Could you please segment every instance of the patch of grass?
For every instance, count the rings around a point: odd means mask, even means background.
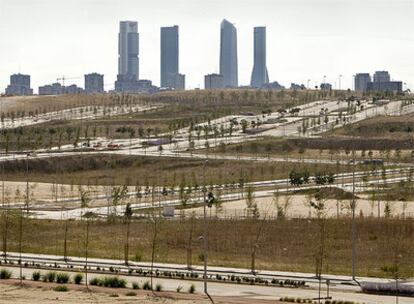
[[[50,271],[43,275],[43,281],[46,282],[54,282],[56,279],[56,272]]]
[[[163,289],[162,285],[160,284],[156,284],[155,290],[158,292],[161,292]]]
[[[317,243],[318,223],[317,218],[305,219],[275,220],[266,220],[263,224],[263,233],[256,260],[257,269],[305,272],[313,272],[315,268],[314,252]],[[398,234],[402,250],[401,273],[402,277],[414,277],[414,252],[411,247],[414,236],[414,221],[394,218],[379,219],[366,216],[357,218],[358,232],[358,243],[365,246],[357,246],[358,263],[357,274],[361,276],[372,276],[385,277],[384,272],[379,268],[385,264],[392,264],[395,258],[395,253],[389,244]],[[211,247],[209,258],[210,265],[247,268],[251,263],[251,249],[250,245],[261,222],[253,219],[216,219],[212,217],[209,224],[209,242]],[[157,262],[186,264],[188,233],[193,225],[193,235],[203,235],[203,220],[186,218],[179,221],[163,221],[159,228],[157,244]],[[344,210],[339,219],[329,217],[326,221],[326,241],[328,245],[325,265],[330,267],[323,270],[331,274],[347,274],[351,263],[351,219],[347,217],[347,210]],[[33,253],[56,254],[56,249],[61,250],[59,254],[63,255],[64,223],[57,221],[25,218],[25,225],[31,229],[24,229],[22,246],[25,251]],[[121,221],[112,222],[93,220],[90,224],[90,257],[97,258],[123,259],[123,241],[116,238],[125,234],[126,225]],[[130,251],[134,253],[138,250],[143,253],[143,261],[151,261],[151,237],[152,225],[146,220],[133,220],[130,225]],[[78,256],[85,229],[84,223],[80,221],[68,221],[67,248],[67,255]],[[9,245],[10,251],[19,251],[18,235],[18,225],[10,225]],[[201,264],[197,257],[202,250],[202,242],[193,242],[193,262]],[[36,242],[32,241],[32,235],[36,235]],[[349,203],[344,199],[343,204]]]
[[[192,294],[194,293],[196,289],[194,284],[191,284],[191,285],[188,290],[189,293]]]
[[[89,283],[90,285],[95,286],[100,286],[101,284],[101,282],[99,278],[95,277],[93,278],[89,281]]]
[[[127,292],[126,295],[127,296],[134,296],[138,295],[134,292],[130,291],[131,292]]]
[[[41,273],[37,271],[36,271],[32,273],[32,280],[35,281],[39,281],[41,277]]]
[[[79,285],[79,283],[80,285],[83,279],[83,275],[81,273],[77,273],[77,275],[76,273],[73,279],[74,283]]]
[[[4,279],[10,279],[12,275],[11,271],[10,271],[6,269],[1,269],[0,272],[0,279],[6,280]]]
[[[56,283],[63,284],[65,284],[69,282],[70,280],[70,275],[66,273],[57,273],[56,276]]]
[[[59,292],[65,292],[69,291],[69,288],[65,285],[60,285],[62,286],[57,286],[52,290]]]
[[[151,286],[150,281],[145,281],[147,282],[144,282],[142,289],[147,290],[151,290]]]
[[[161,158],[155,157],[108,155],[89,155],[79,156],[68,156],[56,158],[29,159],[30,177],[31,182],[59,183],[73,185],[87,181],[91,185],[111,185],[116,184],[134,186],[138,183],[145,188],[144,183],[149,185],[176,186],[184,180],[192,184],[200,184],[203,179],[203,161],[198,159]],[[318,171],[335,173],[350,170],[347,166],[341,165],[274,162],[263,162],[228,160],[212,160],[206,168],[206,181],[210,184],[225,184],[238,183],[240,179],[247,181],[255,181],[286,178],[288,172],[294,169],[306,170],[312,175]],[[26,181],[26,160],[5,162],[5,179],[12,181]],[[139,252],[135,258],[139,260],[143,256]],[[56,170],[66,173],[56,175]]]
[[[107,287],[112,288],[125,288],[127,283],[126,280],[118,278],[119,277],[113,276],[107,276],[103,277],[99,277],[101,278],[96,277],[90,280],[90,285]]]
[[[138,282],[134,282],[132,283],[132,287],[135,291],[136,290],[140,289],[139,283]]]

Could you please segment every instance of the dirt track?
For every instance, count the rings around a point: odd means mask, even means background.
[[[57,292],[52,289],[59,284],[28,281],[24,281],[23,287],[20,287],[18,280],[8,280],[0,283],[0,304],[10,303],[17,304],[40,303],[44,304],[59,303],[77,304],[90,303],[133,303],[150,304],[154,303],[165,304],[204,304],[211,303],[204,295],[168,292],[154,293],[141,290],[134,291],[135,295],[125,295],[133,290],[129,289],[115,289],[99,287],[90,287],[91,292],[86,292],[85,287],[80,285],[68,284],[69,292]],[[217,304],[244,304],[251,303],[260,304],[281,303],[277,301],[244,299],[241,298],[215,297],[213,301]]]

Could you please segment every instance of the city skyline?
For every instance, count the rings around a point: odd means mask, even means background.
[[[253,66],[253,39],[251,32],[255,26],[264,25],[267,29],[267,66],[271,73],[270,81],[276,81],[288,87],[291,82],[306,84],[309,78],[312,86],[323,81],[323,75],[327,75],[326,81],[337,87],[339,75],[343,75],[341,88],[352,88],[352,76],[359,72],[373,72],[379,70],[390,70],[394,79],[403,79],[411,89],[414,85],[414,70],[411,55],[414,51],[413,33],[407,30],[413,26],[412,16],[414,9],[411,1],[395,1],[386,5],[387,1],[367,1],[362,4],[356,1],[312,1],[312,5],[299,0],[288,5],[287,1],[258,1],[262,5],[255,5],[256,1],[244,1],[239,10],[234,10],[235,1],[221,2],[213,1],[203,4],[198,1],[178,1],[176,7],[164,1],[156,1],[152,4],[139,5],[131,0],[116,4],[103,0],[98,7],[93,5],[93,1],[73,1],[69,3],[58,1],[59,5],[47,0],[38,1],[35,5],[25,0],[9,1],[2,0],[0,4],[1,33],[4,38],[0,43],[0,91],[4,92],[11,74],[19,73],[32,75],[32,86],[36,91],[38,86],[55,82],[57,77],[79,78],[72,82],[83,86],[83,75],[94,71],[105,75],[105,90],[112,89],[118,70],[116,63],[118,22],[122,20],[136,20],[140,25],[140,79],[152,79],[155,85],[160,85],[160,44],[159,33],[160,27],[170,24],[180,25],[180,49],[182,53],[181,72],[187,76],[188,88],[203,87],[204,74],[219,72],[219,23],[225,17],[236,24],[238,36],[239,85],[249,85]],[[357,8],[356,16],[365,17],[357,24],[347,19],[347,14]],[[61,18],[73,14],[73,22],[58,22]],[[385,18],[390,10],[394,16],[392,23]],[[312,18],[305,13],[311,6],[314,8]],[[35,13],[36,17],[28,18],[28,13]],[[344,17],[341,22],[335,22],[340,16]],[[323,21],[311,21],[320,17]],[[360,26],[365,30],[356,32]],[[151,18],[156,11],[157,18]]]

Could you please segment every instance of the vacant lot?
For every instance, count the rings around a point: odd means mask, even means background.
[[[313,219],[271,220],[263,221],[253,220],[221,220],[211,219],[209,223],[209,261],[211,265],[250,268],[252,249],[256,247],[257,269],[314,272],[316,259],[320,244],[321,223],[324,223],[325,254],[323,271],[329,273],[350,274],[351,264],[351,222],[348,218],[328,219],[323,222]],[[358,218],[357,223],[357,274],[367,276],[387,276],[381,269],[394,265],[397,256],[403,256],[399,259],[401,275],[405,277],[414,277],[414,221],[410,220]],[[156,261],[186,264],[189,256],[194,264],[201,264],[202,243],[198,239],[203,230],[203,221],[189,219],[160,221],[157,226],[156,249]],[[62,255],[64,246],[65,221],[30,220],[24,219],[23,224],[23,252],[44,253]],[[89,256],[119,259],[123,260],[126,230],[126,226],[120,219],[119,222],[90,221]],[[142,260],[149,261],[151,256],[152,240],[155,228],[151,220],[132,220],[130,228],[130,259],[138,261]],[[68,255],[84,256],[85,221],[68,221]],[[8,246],[10,251],[18,251],[19,227],[18,220],[13,216],[8,231]],[[4,233],[4,224],[0,229]]]

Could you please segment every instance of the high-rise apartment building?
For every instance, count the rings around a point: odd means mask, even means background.
[[[213,89],[220,89],[224,88],[224,78],[222,75],[218,74],[209,74],[205,76],[205,88],[206,90]]]
[[[355,83],[354,85],[355,91],[363,92],[367,90],[368,86],[368,85],[371,81],[371,77],[369,73],[359,73],[355,75]]]
[[[30,87],[30,75],[25,75],[18,73],[20,74],[14,74],[10,76],[10,84],[6,89],[6,94],[9,95],[32,95],[33,91]]]
[[[235,26],[227,20],[223,20],[221,24],[220,56],[220,73],[223,77],[224,87],[238,87],[238,66],[237,43],[237,31]]]
[[[266,63],[266,27],[254,27],[254,64],[251,79],[251,87],[262,88],[265,84],[269,83],[269,79],[268,74]]]
[[[390,75],[388,71],[376,71],[373,76],[373,80],[371,80],[370,74],[366,73],[362,73],[356,74],[355,79],[355,91],[362,91],[362,92],[366,91],[381,92],[402,92],[403,88],[403,83],[400,81],[391,81]]]
[[[87,74],[83,77],[85,77],[85,93],[90,94],[99,93],[103,93],[104,91],[104,75],[103,75],[96,73],[90,73],[92,74]]]
[[[390,75],[388,71],[376,71],[373,77],[373,82],[379,83],[383,83],[391,81],[390,80]]]

